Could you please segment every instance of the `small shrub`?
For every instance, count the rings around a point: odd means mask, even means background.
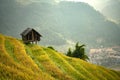
[[[50,49],[51,49],[57,52],[57,50],[56,50],[51,46],[46,47]]]

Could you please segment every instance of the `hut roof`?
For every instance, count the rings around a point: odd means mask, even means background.
[[[40,34],[35,30],[32,28],[28,28],[21,33],[22,36],[26,36],[29,32],[33,30],[34,31],[40,36],[42,35]]]

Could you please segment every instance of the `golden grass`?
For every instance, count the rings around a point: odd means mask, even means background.
[[[54,64],[46,53],[41,47],[37,46],[33,47],[31,47],[31,49],[33,53],[33,55],[37,61],[38,63],[39,61],[39,65],[40,63],[42,67],[39,68],[45,68],[41,70],[43,70],[43,72],[47,72],[48,73],[53,77],[56,79],[65,80],[72,80],[72,78],[66,74],[65,74]],[[39,50],[39,51],[38,52],[38,50]]]
[[[72,79],[79,80],[77,79],[86,80],[90,80],[86,78],[85,75],[84,75],[79,72],[77,71],[79,70],[77,70],[71,65],[62,57],[61,57],[58,52],[56,55],[56,51],[51,50],[49,49],[45,49],[47,53],[53,62],[67,74],[68,74],[74,78]]]
[[[38,68],[37,63],[36,65],[32,59],[31,59],[29,55],[27,55],[25,49],[24,50],[24,45],[18,42],[17,44],[17,40],[13,38],[7,37],[3,37],[5,36],[0,35],[0,80],[5,80],[3,79],[8,80],[6,79],[13,80],[35,80],[33,79],[38,80],[42,80],[46,79],[47,80],[49,78],[50,80],[54,80],[51,76],[45,73],[42,73],[40,69]],[[5,47],[11,47],[9,46],[5,46],[4,44],[6,39],[8,39],[11,43],[12,44],[14,45],[14,51],[13,53],[19,62],[17,62],[12,58],[14,57],[9,54],[11,53],[8,53]],[[14,44],[15,42],[16,44],[16,45]]]
[[[51,49],[42,47],[37,45],[32,44],[26,45],[21,42],[23,41],[20,41],[14,38],[5,36],[4,37],[1,33],[0,35],[0,80],[119,80],[120,78],[120,72],[119,72],[112,70],[107,69],[103,67],[92,64],[79,59],[75,58],[68,57],[62,54]]]

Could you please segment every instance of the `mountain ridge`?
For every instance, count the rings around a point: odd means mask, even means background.
[[[92,64],[76,58],[71,58],[64,55],[49,48],[46,48],[38,45],[32,44],[25,45],[27,44],[25,44],[20,40],[0,34],[0,79],[5,80],[7,79],[12,80],[31,80],[35,79],[40,80],[62,80],[84,80],[115,80],[120,78],[120,72],[115,71],[107,69],[103,67]]]

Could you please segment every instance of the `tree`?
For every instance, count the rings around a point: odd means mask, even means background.
[[[69,48],[67,54],[67,56],[72,56],[72,53],[71,48]]]
[[[79,42],[77,42],[75,46],[75,50],[72,52],[70,48],[69,49],[67,53],[67,56],[79,58],[86,61],[89,59],[87,55],[85,53],[85,47],[84,49],[85,45],[83,44],[84,45],[79,45]]]

